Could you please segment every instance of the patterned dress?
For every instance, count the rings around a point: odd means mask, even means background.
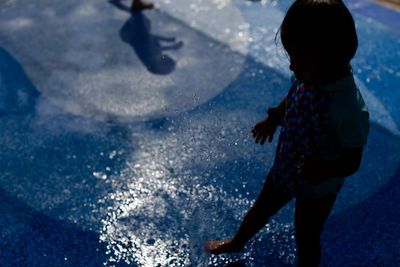
[[[304,163],[304,159],[317,156],[320,148],[332,130],[329,126],[329,95],[325,92],[312,87],[307,87],[296,79],[294,79],[290,90],[286,98],[286,109],[285,116],[283,121],[274,163],[271,174],[275,185],[286,193],[298,197],[306,196],[310,191],[310,184],[300,178],[297,174],[298,166]]]

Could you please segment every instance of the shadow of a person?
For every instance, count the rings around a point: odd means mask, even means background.
[[[126,22],[120,30],[120,36],[123,41],[131,45],[138,57],[150,73],[161,75],[166,75],[170,73],[175,69],[176,63],[174,59],[164,53],[164,51],[171,50],[175,50],[180,48],[184,45],[182,41],[176,42],[176,39],[172,37],[164,37],[151,34],[151,22],[142,12],[129,9],[126,5],[121,4],[120,0],[110,0],[109,2],[119,9],[130,13],[131,17]],[[169,43],[163,46],[162,42]]]

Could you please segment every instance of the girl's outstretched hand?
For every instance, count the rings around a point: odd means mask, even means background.
[[[273,111],[274,113],[274,109],[269,109],[268,112],[269,116],[265,119],[259,122],[255,125],[251,131],[253,135],[253,138],[255,138],[255,142],[262,145],[264,144],[266,139],[268,138],[268,142],[272,142],[273,137],[278,125],[278,123],[275,117],[270,115]]]

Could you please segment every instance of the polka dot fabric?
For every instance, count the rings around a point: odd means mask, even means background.
[[[296,79],[294,81],[286,99],[286,111],[279,139],[276,155],[272,172],[272,176],[276,185],[287,193],[298,197],[305,196],[310,192],[310,184],[300,178],[297,172],[298,166],[304,163],[305,159],[316,156],[319,149],[326,139],[332,130],[329,126],[329,95],[325,92],[313,87],[306,86]]]

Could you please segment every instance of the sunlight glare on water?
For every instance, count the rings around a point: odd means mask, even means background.
[[[127,161],[127,168],[122,171],[118,177],[110,177],[114,191],[98,202],[105,208],[100,212],[105,212],[106,216],[102,221],[101,240],[107,243],[108,251],[110,255],[109,263],[123,261],[128,263],[133,260],[141,266],[188,266],[192,264],[200,264],[197,260],[193,261],[193,247],[201,247],[200,240],[194,240],[190,233],[194,234],[196,225],[193,216],[196,210],[201,210],[204,204],[224,203],[228,203],[229,209],[237,208],[237,205],[248,206],[248,201],[244,199],[234,199],[211,185],[203,185],[201,178],[185,168],[197,150],[196,146],[186,147],[179,145],[180,140],[171,132],[167,138],[156,141],[151,141],[152,137],[138,145],[139,149],[131,160]],[[203,225],[205,220],[196,222]],[[207,216],[219,216],[215,213]],[[196,145],[201,145],[199,140]],[[195,254],[195,258],[201,256]],[[200,135],[192,132],[193,135]]]
[[[230,179],[222,174],[214,178],[210,174],[218,175],[215,171],[227,158],[223,156],[226,142],[232,146],[232,155],[243,155],[243,140],[238,142],[234,129],[244,122],[237,120],[225,127],[210,144],[206,143],[216,130],[213,125],[220,122],[220,118],[204,117],[200,116],[191,119],[185,118],[180,122],[168,122],[168,131],[164,132],[134,129],[142,134],[137,149],[131,158],[127,160],[125,168],[117,175],[112,176],[107,180],[113,188],[112,192],[99,201],[97,212],[102,214],[100,240],[106,244],[109,257],[106,264],[111,265],[116,262],[136,263],[140,266],[219,266],[224,262],[233,262],[238,258],[214,256],[210,257],[203,252],[203,242],[224,229],[232,234],[233,227],[237,227],[244,213],[250,206],[252,200],[242,194],[233,195],[211,181]],[[293,262],[294,254],[291,224],[272,221],[266,230],[274,245],[269,251],[269,255],[284,248],[286,255],[280,255],[283,262]],[[260,260],[254,255],[261,252],[253,249],[239,257],[255,264]],[[240,186],[246,190],[245,184],[242,185],[232,182],[235,187]]]

